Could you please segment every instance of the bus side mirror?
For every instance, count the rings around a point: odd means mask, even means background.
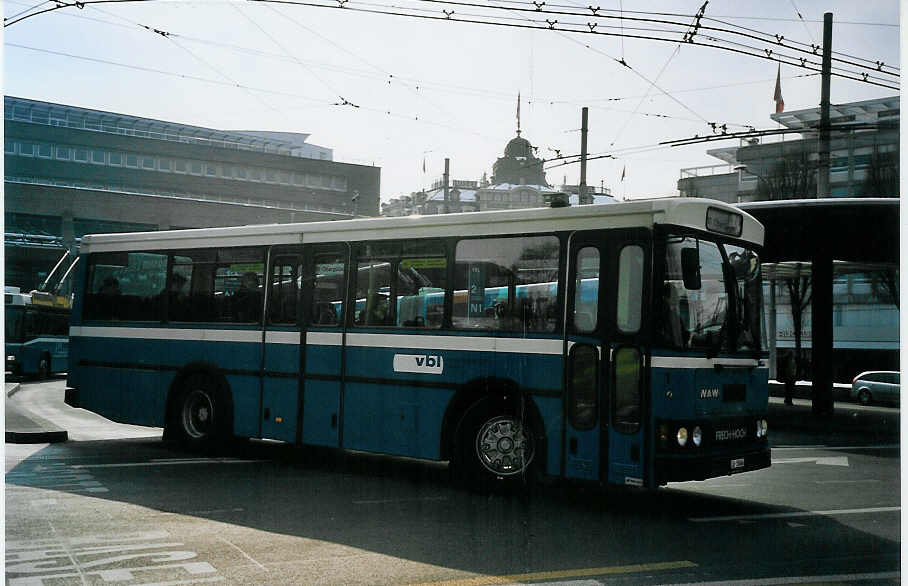
[[[699,290],[701,287],[701,277],[700,270],[699,253],[696,248],[683,248],[681,252],[682,278],[685,289],[690,290]]]

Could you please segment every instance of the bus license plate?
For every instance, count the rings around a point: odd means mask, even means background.
[[[745,467],[745,461],[742,457],[741,459],[737,459],[731,460],[731,469],[734,470],[740,469]]]

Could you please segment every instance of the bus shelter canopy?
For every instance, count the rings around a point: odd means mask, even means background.
[[[830,198],[823,199],[781,200],[738,204],[739,208],[753,216],[764,225],[766,232],[761,258],[764,262],[809,261],[819,252],[828,258],[856,262],[899,264],[899,200],[895,198]]]

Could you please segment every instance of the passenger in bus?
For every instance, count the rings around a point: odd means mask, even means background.
[[[99,292],[101,296],[107,298],[115,296],[121,293],[118,280],[113,277],[106,277],[103,281]]]
[[[103,281],[99,290],[98,299],[100,314],[109,319],[120,319],[119,311],[120,299],[121,293],[118,280],[113,277],[106,277]]]
[[[185,321],[190,319],[191,309],[189,306],[189,301],[188,296],[185,290],[188,279],[181,274],[174,272],[171,276],[170,283],[170,287],[167,293],[167,298],[169,318],[172,321]]]
[[[259,321],[261,313],[261,293],[259,289],[257,273],[251,272],[246,272],[241,277],[240,286],[234,295],[234,311],[237,322],[255,322]]]

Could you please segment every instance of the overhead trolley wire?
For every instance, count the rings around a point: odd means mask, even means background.
[[[509,0],[510,4],[519,4],[519,7],[500,7],[464,0],[412,0],[416,2],[497,9],[509,11],[532,12],[555,15],[576,16],[585,16],[597,19],[617,19],[623,22],[626,20],[657,24],[665,24],[689,29],[692,25],[679,21],[651,18],[629,17],[621,15],[617,16],[599,13],[604,11],[598,7],[588,6],[584,12],[576,12],[574,7],[568,7],[569,11],[553,10],[544,2],[533,1]],[[786,45],[785,41],[789,41],[782,35],[767,33],[753,29],[719,21],[713,18],[700,15],[703,20],[713,20],[722,24],[735,27],[747,32],[703,25],[697,21],[696,28],[711,31],[729,33],[780,46],[810,54],[816,55],[816,51],[805,49],[800,49]],[[869,69],[876,69],[868,65],[862,65],[838,59],[848,64]],[[661,29],[652,29],[652,32],[680,32]],[[816,47],[814,45],[796,41],[791,42],[805,46]],[[688,18],[697,18],[697,15],[692,15]],[[867,63],[877,63],[866,59]]]
[[[564,23],[549,20],[533,21],[531,25],[467,18],[458,18],[454,11],[426,14],[414,13],[415,9],[389,5],[381,5],[389,9],[361,8],[350,5],[350,0],[335,0],[337,4],[326,4],[302,0],[251,0],[257,2],[263,2],[320,8],[324,8],[438,21],[447,21],[536,30],[548,30],[607,36],[620,36],[620,34],[596,30],[589,22],[583,25],[574,22],[572,29],[563,28]],[[820,71],[820,63],[813,67],[808,67],[806,58],[803,62],[799,58],[783,55],[781,59],[778,53],[768,50],[753,49],[750,51],[739,48],[711,44],[695,40],[687,42],[690,44],[718,49],[786,64],[813,71]],[[852,74],[833,72],[834,76],[897,90],[898,87],[879,81],[873,76],[851,72]],[[626,38],[677,43],[677,39],[644,35],[625,35]],[[562,28],[555,27],[562,23]],[[405,13],[401,10],[411,10]]]

